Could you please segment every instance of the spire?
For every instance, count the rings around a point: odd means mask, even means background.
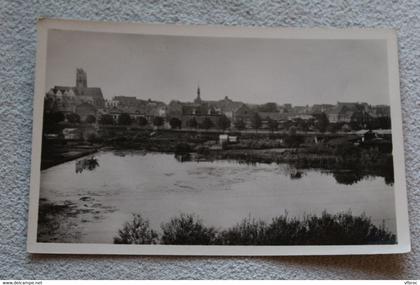
[[[200,93],[201,95],[200,88],[199,84],[198,82],[197,89],[197,96],[195,100],[193,101],[197,104],[198,104],[202,102],[201,99]]]

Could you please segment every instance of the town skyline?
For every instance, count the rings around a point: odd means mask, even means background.
[[[183,37],[176,39],[166,36],[151,36],[103,34],[83,32],[50,32],[48,45],[52,51],[47,57],[47,90],[56,86],[74,86],[74,69],[81,67],[88,73],[88,87],[101,87],[105,99],[111,99],[115,96],[128,96],[146,100],[150,99],[167,103],[173,100],[191,102],[195,97],[198,83],[201,89],[203,100],[221,100],[227,96],[232,100],[255,104],[271,102],[301,106],[317,104],[335,104],[339,102],[365,102],[372,105],[389,105],[389,97],[387,83],[386,50],[380,42],[375,40],[365,41],[348,40],[344,43],[337,41],[330,41],[326,44],[314,41],[308,41],[307,45],[298,44],[298,50],[289,42],[248,39],[229,39],[226,44],[218,38],[193,38]],[[258,47],[263,49],[265,53],[255,54],[251,52]],[[337,61],[332,59],[341,58],[341,63],[337,65]],[[305,54],[306,61],[298,61]],[[245,41],[248,45],[238,45]],[[98,48],[102,49],[100,53],[96,52]],[[343,52],[343,46],[348,48]]]

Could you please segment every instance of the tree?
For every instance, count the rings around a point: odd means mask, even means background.
[[[261,112],[278,112],[277,105],[277,104],[273,102],[269,102],[259,106],[258,109]]]
[[[73,124],[76,123],[80,123],[80,116],[78,114],[74,113],[70,113],[66,115],[66,118],[68,122]]]
[[[303,141],[303,136],[301,136],[297,135],[297,129],[295,126],[291,126],[288,131],[288,136],[285,137],[285,142],[287,146],[292,147],[298,147]]]
[[[132,122],[132,120],[129,114],[127,113],[121,113],[118,118],[118,124],[121,125],[130,125]]]
[[[314,116],[316,117],[317,121],[317,128],[318,128],[320,132],[325,132],[329,124],[329,121],[327,115],[323,112],[315,115]]]
[[[93,115],[88,115],[85,120],[86,123],[92,124],[96,122],[96,117]]]
[[[201,124],[201,128],[205,129],[209,129],[213,127],[214,125],[211,119],[207,117],[206,117]]]
[[[192,118],[187,121],[187,127],[192,128],[197,128],[198,124],[195,118],[195,117]]]
[[[148,120],[144,117],[138,117],[137,120],[137,124],[138,122],[139,126],[146,126],[148,124]]]
[[[182,121],[179,119],[175,117],[174,117],[170,119],[169,123],[172,129],[176,129],[176,128],[180,129],[182,125]]]
[[[64,121],[65,117],[64,113],[60,111],[55,111],[57,112],[50,113],[46,113],[44,117],[44,121],[47,123],[53,123],[55,124]]]
[[[295,126],[291,126],[288,131],[289,136],[295,136],[297,132],[297,128]]]
[[[251,120],[252,129],[253,127],[256,131],[257,133],[257,130],[261,127],[262,123],[261,119],[258,113],[257,112],[255,113],[254,114],[252,118],[252,122]]]
[[[269,129],[273,132],[276,130],[277,130],[279,124],[277,123],[279,122],[270,118],[268,118],[268,125]]]
[[[298,118],[297,121],[297,126],[298,130],[303,131],[308,131],[309,127],[308,121],[300,118]]]
[[[245,129],[246,125],[245,123],[241,118],[239,121],[238,119],[235,123],[235,127],[236,129],[241,130]]]
[[[161,117],[158,116],[154,118],[153,121],[153,125],[154,125],[158,128],[164,124],[164,119]]]
[[[145,219],[139,214],[133,214],[133,218],[131,222],[126,222],[123,228],[118,231],[118,236],[114,238],[114,244],[155,244],[158,238],[158,234],[150,228],[149,221]]]
[[[99,121],[99,124],[106,125],[110,125],[114,124],[114,120],[112,116],[113,115],[107,114],[103,114],[105,115],[102,115]]]
[[[231,122],[227,116],[223,115],[218,119],[217,125],[218,124],[219,129],[225,130],[229,128],[231,124]]]
[[[371,125],[372,119],[367,112],[363,111],[364,110],[360,110],[352,114],[350,124],[352,129],[357,130],[367,128]]]

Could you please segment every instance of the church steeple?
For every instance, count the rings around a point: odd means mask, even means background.
[[[81,68],[77,68],[76,71],[76,87],[79,91],[80,90],[84,88],[87,88],[87,75],[85,71]]]
[[[194,103],[198,104],[202,103],[201,97],[200,94],[201,96],[200,87],[198,83],[197,88],[197,96],[195,100],[194,99]]]

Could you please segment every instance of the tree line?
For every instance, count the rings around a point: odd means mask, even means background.
[[[158,127],[162,127],[167,119],[171,129],[180,129],[184,127],[192,129],[210,129],[215,128],[225,130],[233,127],[238,130],[253,129],[256,131],[262,128],[265,122],[264,128],[273,132],[278,130],[299,131],[305,132],[315,130],[322,132],[328,132],[347,131],[365,129],[391,129],[391,121],[389,116],[385,116],[373,118],[366,113],[360,112],[355,112],[352,116],[349,122],[338,122],[334,123],[329,121],[328,116],[324,113],[320,113],[312,114],[313,117],[309,119],[296,118],[292,120],[287,120],[280,122],[269,117],[263,118],[256,112],[247,120],[239,119],[233,121],[225,115],[218,116],[217,120],[213,120],[207,117],[200,121],[193,117],[185,121],[183,127],[183,121],[177,117],[167,118],[157,116],[150,119],[143,117],[132,118],[128,113],[121,113],[116,120],[111,114],[103,114],[98,118],[91,114],[82,120],[80,116],[76,113],[65,113],[59,111],[44,114],[44,124],[54,124],[65,121],[72,124],[85,123],[92,124],[97,122],[102,125],[128,125],[135,124],[142,126],[152,125]]]

